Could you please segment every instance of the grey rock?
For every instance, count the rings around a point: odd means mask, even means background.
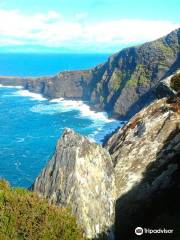
[[[114,173],[114,168],[109,153],[99,145],[91,142],[86,138],[79,135],[72,130],[66,129],[57,144],[55,154],[37,178],[32,189],[41,196],[47,198],[49,202],[54,203],[60,206],[70,207],[72,209],[72,213],[75,215],[87,238],[93,239],[102,237],[104,239],[114,239],[113,227],[114,221],[115,186]]]
[[[180,112],[179,114],[180,106],[177,95],[172,104],[168,98],[163,98],[154,102],[139,112],[122,128],[116,131],[105,144],[106,149],[109,151],[115,166],[115,179],[117,199],[116,204],[116,231],[117,239],[142,239],[134,234],[134,230],[138,226],[149,228],[162,228],[166,226],[170,229],[176,229],[176,237],[172,239],[178,239],[179,220],[180,214],[179,201],[180,181],[179,177],[180,163]]]
[[[159,98],[174,96],[178,93],[173,89],[172,89],[170,85],[171,79],[173,76],[180,73],[180,70],[177,70],[175,73],[166,78],[161,81],[160,82],[157,86],[155,90],[156,92],[157,97]]]

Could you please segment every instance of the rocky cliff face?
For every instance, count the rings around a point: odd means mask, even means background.
[[[175,76],[180,75],[180,70],[177,70],[175,74],[173,74],[166,78],[161,81],[160,82],[155,89],[155,93],[156,95],[159,99],[165,97],[170,97],[175,95],[178,93],[172,88],[171,84],[171,80],[173,76]]]
[[[115,116],[129,118],[147,104],[148,104],[157,97],[156,92],[152,90],[161,80],[175,72],[180,66],[180,28],[166,36],[155,41],[138,46],[124,49],[118,53],[110,57],[107,62],[92,69],[85,71],[77,71],[63,72],[53,77],[41,78],[23,78],[23,79],[12,77],[13,78],[0,77],[0,83],[10,85],[22,85],[27,89],[31,91],[40,93],[49,98],[56,98],[63,97],[65,98],[86,100],[96,109],[104,110],[110,112]]]
[[[77,218],[80,225],[84,231],[87,238],[95,239],[97,238],[110,239],[114,239],[113,233],[114,215],[115,192],[114,177],[114,171],[111,159],[109,153],[99,145],[91,142],[86,138],[79,135],[67,128],[57,144],[55,154],[41,173],[34,183],[33,190],[42,196],[49,199],[49,201],[58,205],[63,206],[70,207]]]
[[[117,239],[149,239],[148,236],[137,236],[133,233],[137,226],[156,229],[161,228],[174,229],[174,235],[166,239],[179,239],[180,231],[179,233],[180,225],[179,223],[180,211],[179,203],[180,199],[179,195],[180,185],[180,179],[179,177],[180,165],[180,100],[178,96],[175,97],[161,99],[154,102],[134,116],[123,128],[118,130],[106,143],[106,149],[109,151],[113,161],[115,170],[115,179],[117,199],[116,204],[116,233]],[[162,235],[157,237],[153,235],[154,239],[164,239]]]
[[[100,77],[92,91],[90,102],[108,111],[112,111],[114,115],[130,117],[137,112],[144,106],[157,97],[152,90],[157,84],[161,80],[175,72],[180,66],[180,28],[165,37],[152,42],[146,43],[137,47],[133,47],[125,49],[114,55],[109,58],[108,62],[101,66],[102,71]],[[99,74],[98,70],[96,74]]]
[[[68,72],[70,71],[59,73],[58,75],[50,77],[26,77],[22,78],[16,77],[0,77],[0,84],[7,85],[15,86],[19,85],[24,87],[25,89],[33,92],[42,94],[46,97],[50,99],[54,98],[58,98],[62,97],[68,99],[81,99],[85,100],[88,98],[89,94],[89,90],[87,87],[92,78],[91,71],[87,70],[87,71],[74,71]]]

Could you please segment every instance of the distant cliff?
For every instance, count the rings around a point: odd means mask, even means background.
[[[156,93],[154,89],[157,85],[159,81],[170,75],[180,68],[180,29],[177,29],[166,36],[155,41],[149,42],[139,46],[127,48],[110,57],[107,62],[89,70],[83,71],[70,71],[60,73],[52,77],[32,78],[0,77],[0,83],[8,85],[23,85],[25,89],[35,92],[41,93],[48,98],[56,98],[63,97],[69,99],[79,99],[88,101],[91,106],[98,110],[104,110],[111,113],[115,116],[129,118],[147,104],[157,97]]]
[[[180,28],[165,37],[152,42],[146,43],[142,45],[125,49],[109,58],[108,62],[103,66],[101,67],[101,71],[103,72],[102,76],[93,89],[90,100],[91,103],[100,107],[108,111],[112,111],[114,115],[130,117],[140,110],[144,106],[157,97],[153,90],[159,81],[170,75],[180,67]],[[102,71],[103,67],[105,71]]]

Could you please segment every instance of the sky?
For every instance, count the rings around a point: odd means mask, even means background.
[[[128,46],[137,45],[144,42],[154,40],[167,34],[180,26],[180,19],[179,14],[180,4],[180,0],[153,0],[149,1],[141,0],[60,0],[0,0],[0,51],[27,52],[57,52],[92,53],[112,53],[118,51],[123,48]]]

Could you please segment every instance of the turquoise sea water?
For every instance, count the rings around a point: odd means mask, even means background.
[[[74,101],[59,99],[49,101],[45,99],[40,95],[31,93],[23,89],[0,86],[0,177],[5,178],[14,186],[18,186],[29,187],[33,182],[35,178],[39,173],[53,153],[58,139],[66,127],[71,128],[83,135],[88,136],[92,141],[100,142],[107,133],[111,132],[121,124],[119,121],[108,119],[105,113],[96,113],[90,110],[86,104],[80,101]],[[42,69],[37,70],[37,68],[32,66],[37,61],[37,56],[31,57],[29,60],[27,55],[26,57],[28,62],[31,66],[29,66],[20,73],[20,66],[22,63],[16,68],[16,62],[18,58],[20,63],[22,60],[20,56],[16,58],[13,65],[14,54],[13,57],[9,56],[9,61],[13,67],[6,72],[5,70],[7,67],[5,63],[0,64],[0,75],[19,75],[23,76],[30,75],[49,75],[54,74],[55,69],[54,64],[52,69],[48,64],[44,54],[44,63],[42,65]],[[79,54],[78,57],[78,64],[76,58],[74,55],[75,62],[67,63],[74,69],[79,69],[84,68],[85,64],[84,60],[87,56],[82,55],[82,60]],[[96,58],[94,54],[94,61],[92,57],[88,66],[98,64],[96,63],[98,58],[100,62],[100,55]],[[64,61],[63,69],[59,68],[59,70],[67,69],[68,65]],[[51,61],[55,63],[55,60],[51,54]],[[88,65],[88,59],[86,59],[86,64]],[[63,63],[63,57],[61,56],[61,60]],[[47,69],[43,68],[48,65]],[[104,54],[101,58],[105,58]]]
[[[91,68],[97,65],[106,61],[108,57],[108,54],[29,54],[25,54],[21,53],[17,54],[10,54],[0,53],[0,75],[17,76],[44,76],[53,75],[60,71],[69,70],[78,70]]]

